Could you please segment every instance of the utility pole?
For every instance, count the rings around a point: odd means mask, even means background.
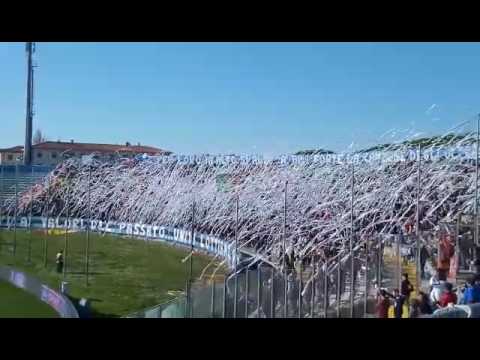
[[[34,73],[33,69],[34,67],[32,61],[33,54],[35,51],[35,44],[32,42],[26,42],[27,62],[27,90],[26,113],[25,140],[24,149],[24,165],[31,165],[32,157],[32,132],[33,110],[34,81]]]

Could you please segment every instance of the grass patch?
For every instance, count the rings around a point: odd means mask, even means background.
[[[180,262],[188,253],[186,249],[155,242],[135,239],[123,238],[117,236],[90,234],[89,286],[86,285],[85,260],[86,234],[82,233],[69,233],[67,252],[65,258],[67,270],[65,281],[68,281],[71,296],[78,299],[83,297],[90,299],[94,317],[118,317],[173,299],[172,290],[184,290],[188,273],[188,262]],[[54,289],[58,289],[63,278],[62,274],[56,274],[55,256],[58,251],[64,249],[65,234],[54,235],[36,231],[31,235],[26,231],[16,231],[16,255],[12,256],[15,232],[2,229],[0,233],[0,265],[8,265],[33,275]],[[195,254],[193,262],[193,272],[194,278],[198,277],[211,258],[201,254]],[[47,266],[44,266],[44,249],[45,239],[47,243]],[[29,241],[31,245],[31,263],[27,263]]]
[[[49,306],[45,303],[37,299],[35,296],[4,281],[0,281],[0,317],[3,318],[11,317],[18,318],[51,318],[58,317],[58,314]]]

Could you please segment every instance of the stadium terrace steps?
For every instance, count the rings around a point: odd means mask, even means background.
[[[385,278],[385,284],[390,293],[394,288],[399,288],[399,283],[397,271],[397,263],[398,259],[397,257],[387,253],[384,257],[384,261],[385,273],[390,276]],[[417,288],[416,273],[416,267],[414,262],[402,262],[400,275],[406,273],[407,273],[410,281],[415,290],[411,293],[411,298],[417,297],[418,286]],[[405,303],[402,318],[409,318],[409,308]],[[390,306],[389,311],[389,318],[394,318],[394,313],[393,306]]]

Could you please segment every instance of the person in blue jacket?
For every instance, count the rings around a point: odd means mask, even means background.
[[[461,301],[465,304],[469,304],[480,303],[480,277],[476,276],[476,277],[468,282],[473,285],[467,286],[464,292],[463,297],[463,301]]]

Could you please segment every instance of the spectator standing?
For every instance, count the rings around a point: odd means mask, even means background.
[[[402,318],[403,312],[403,306],[405,302],[405,296],[400,293],[399,289],[394,289],[393,295],[388,293],[386,293],[387,295],[393,299],[394,313],[394,317],[397,318]]]
[[[61,249],[56,255],[56,267],[57,273],[62,273],[63,271],[63,263],[64,265],[63,257],[63,253]]]
[[[470,283],[466,288],[464,292],[463,299],[462,303],[466,304],[470,304],[479,303],[480,301],[480,278],[478,277],[474,277],[469,281],[468,282]]]
[[[411,292],[413,292],[414,289],[408,278],[408,274],[406,273],[403,274],[403,279],[401,285],[401,295],[405,296],[405,300],[407,304],[409,304]]]
[[[440,272],[441,271],[437,270],[436,274],[434,274],[430,280],[430,299],[433,306],[437,306],[437,305],[444,290],[444,287],[445,281],[440,279]]]
[[[390,300],[389,300],[386,292],[384,289],[380,289],[377,294],[376,308],[376,312],[377,318],[388,318],[388,312],[390,305]]]

